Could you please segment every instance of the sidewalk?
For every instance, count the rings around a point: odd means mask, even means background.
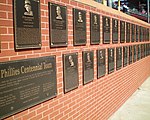
[[[108,120],[150,120],[150,76],[140,87],[125,103],[120,109],[111,116]]]

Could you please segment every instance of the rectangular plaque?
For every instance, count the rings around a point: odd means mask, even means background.
[[[112,19],[112,42],[114,43],[118,43],[118,20],[116,19]]]
[[[55,56],[48,56],[46,57],[42,57],[38,58],[21,60],[8,62],[0,63],[0,119],[16,113],[26,109],[49,99],[56,96],[57,94],[56,72],[56,60]]]
[[[110,18],[105,16],[102,16],[103,28],[103,43],[105,44],[106,43],[110,43]]]
[[[137,48],[136,47],[138,46],[134,45],[133,48],[134,51],[132,52],[134,53],[133,62],[136,62],[137,54]]]
[[[14,0],[14,19],[15,37],[15,49],[22,49],[37,48],[41,48],[41,39],[40,22],[40,0]]]
[[[132,31],[131,36],[131,42],[134,42],[135,40],[135,25],[133,23],[131,27],[131,33]]]
[[[124,21],[120,21],[120,42],[123,43],[125,42],[125,22]]]
[[[63,57],[63,64],[64,68],[63,66],[64,80],[64,91],[65,93],[70,91],[78,87],[79,83],[78,68],[78,54],[76,53],[71,53],[69,54],[64,54]]]
[[[131,46],[129,46],[129,64],[132,64],[133,52],[133,47]]]
[[[137,54],[137,60],[140,60],[141,58],[141,45],[137,45],[137,50],[138,54],[137,52],[138,56]]]
[[[108,48],[108,73],[112,73],[114,70],[114,48]]]
[[[101,50],[97,50],[97,78],[99,78],[105,75],[106,73],[106,68],[105,55],[105,49],[99,49]]]
[[[144,48],[145,48],[144,44],[141,44],[141,58],[144,58]]]
[[[60,5],[52,3],[49,2],[49,26],[50,30],[49,34],[50,38],[50,46],[52,47],[56,47],[67,46],[68,42],[68,32],[67,23],[68,25],[67,20],[67,7],[65,6]]]
[[[118,47],[117,49],[116,47],[116,68],[117,70],[121,69],[122,65],[122,47]]]
[[[139,27],[140,26],[136,25],[136,42],[140,41],[139,40]]]
[[[82,59],[83,57],[83,84],[86,84],[92,81],[93,81],[94,77],[94,51],[84,51],[82,55],[83,55]]]
[[[126,42],[129,43],[130,41],[130,23],[127,22],[126,25]]]
[[[128,48],[129,47],[125,46],[123,48],[123,65],[124,67],[127,66],[128,58]]]
[[[144,41],[143,40],[143,28],[144,27],[140,26],[140,42]]]
[[[73,8],[73,25],[74,39],[74,45],[86,45],[86,11],[81,10]]]
[[[99,44],[100,42],[100,16],[99,15],[94,13],[90,13],[90,36],[91,42],[90,40],[91,44]]]

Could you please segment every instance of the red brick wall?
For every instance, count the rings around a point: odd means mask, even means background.
[[[126,21],[146,27],[150,27],[148,24],[129,16],[112,9],[106,7],[102,5],[97,9],[88,5],[83,4],[76,2],[72,0],[41,0],[41,27],[42,45],[41,49],[32,50],[28,50],[14,51],[14,42],[13,19],[13,12],[12,0],[0,0],[0,37],[1,43],[0,62],[15,60],[38,57],[43,56],[56,55],[57,65],[57,87],[58,93],[57,97],[50,100],[37,105],[19,113],[9,117],[5,120],[28,120],[26,119],[35,120],[59,120],[87,120],[85,119],[93,120],[106,120],[128,99],[150,74],[150,56],[142,59],[117,71],[116,70],[116,66],[114,72],[108,75],[108,70],[105,76],[97,80],[97,75],[96,50],[100,48],[104,48],[113,47],[132,45],[136,44],[140,44],[139,42],[133,43],[113,44],[111,39],[111,44],[107,45],[102,44],[102,24],[100,27],[101,33],[101,43],[98,45],[90,45],[90,26],[89,12],[94,12],[100,14],[101,25],[102,23],[102,15],[104,15]],[[49,1],[67,6],[68,18],[68,47],[60,48],[53,48],[53,49],[49,47],[49,30],[48,3]],[[72,53],[74,52],[78,52],[79,68],[79,87],[71,92],[64,94],[63,89],[62,54],[68,53]],[[87,42],[86,46],[73,46],[73,29],[72,8],[77,8],[82,9],[87,11]],[[94,81],[90,83],[83,86],[82,77],[82,50],[94,50],[94,70],[95,72],[94,77]],[[92,2],[91,3],[97,4],[99,3]],[[144,43],[150,43],[148,42],[141,42]],[[107,56],[106,59],[107,62]]]

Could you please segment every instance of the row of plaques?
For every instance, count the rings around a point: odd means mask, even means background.
[[[38,0],[14,0],[14,12],[15,44],[15,48],[18,49],[37,48],[41,48],[41,35],[40,6],[40,1]],[[49,26],[50,30],[49,34],[50,40],[50,46],[53,47],[60,47],[67,46],[68,44],[68,23],[67,8],[68,7],[57,4],[51,3],[49,1],[48,5],[49,11]],[[128,42],[149,41],[149,28],[147,28],[133,24],[124,21],[120,21],[120,41],[121,43]],[[74,45],[86,45],[86,35],[87,37],[86,26],[87,22],[86,21],[86,11],[78,9],[73,8],[73,31]],[[110,43],[110,31],[112,27],[112,41],[114,43],[118,43],[118,36],[119,20],[113,18],[112,21],[112,26],[111,25],[111,21],[110,17],[104,16],[102,16],[103,38],[103,43]],[[91,13],[90,11],[90,34],[91,44],[99,44],[100,42],[100,16],[99,14]]]
[[[57,96],[57,88],[56,65],[56,56],[48,56],[44,57],[28,59],[13,61],[0,63],[0,119],[8,116],[28,108],[42,102],[50,99]],[[137,45],[120,47],[114,48],[108,48],[106,53],[106,49],[101,49],[97,50],[97,78],[105,76],[106,72],[106,61],[108,61],[108,74],[114,72],[115,66],[115,58],[116,60],[116,70],[122,69],[122,66],[127,66],[127,64],[130,64],[147,56],[150,55],[150,44],[143,44],[141,45]],[[77,88],[79,85],[78,61],[78,53],[70,53],[68,54],[63,54],[63,69],[64,91],[65,93]],[[94,80],[94,50],[92,51],[83,51],[82,55],[83,75],[83,83],[84,85]],[[106,60],[106,54],[108,56],[108,60]]]

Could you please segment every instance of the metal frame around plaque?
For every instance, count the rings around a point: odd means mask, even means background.
[[[115,63],[114,65],[115,61],[114,52],[115,52],[114,48],[108,48],[108,74],[112,73],[113,71],[114,73],[114,67]]]
[[[115,43],[113,44],[118,43],[118,19],[116,19],[112,18],[112,43]]]
[[[105,75],[106,73],[106,60],[105,62],[106,56],[105,58],[106,54],[106,50],[104,49],[100,49],[98,50],[97,51],[97,78],[99,78]]]
[[[17,113],[41,103],[54,97],[56,97],[57,93],[57,89],[56,62],[56,56],[47,56],[45,57],[35,58],[12,61],[4,62],[0,63],[0,72],[1,70],[0,79],[0,96],[1,100],[0,109],[0,119],[2,119]]]
[[[67,24],[68,26],[67,17],[67,8],[68,7],[57,4],[48,2],[50,3],[48,3],[49,7],[49,24],[50,22],[49,26],[50,30],[49,35],[50,33],[49,37],[50,35],[50,46],[53,47],[64,47],[68,45],[68,28]]]
[[[14,0],[13,9],[14,7],[14,18],[15,42],[15,49],[26,49],[37,48],[41,48],[41,32],[40,9],[40,0]]]
[[[90,12],[90,44],[94,45],[95,44],[99,44],[100,42],[100,15],[99,15],[95,13]]]
[[[83,83],[84,85],[88,83],[93,81],[94,79],[94,51],[83,51],[82,56],[83,61],[82,59],[83,63]]]
[[[122,65],[122,47],[117,47],[116,50],[116,68],[117,70],[121,69]]]
[[[73,8],[73,38],[74,36],[73,41],[74,45],[86,45],[86,41],[87,43],[86,38],[86,11],[78,9]]]
[[[64,92],[66,93],[77,88],[78,88],[79,84],[79,80],[78,65],[78,53],[71,53],[67,54],[63,54],[63,74],[64,88]]]
[[[125,23],[126,25],[125,21],[120,21],[120,43],[124,43],[125,41]]]
[[[110,42],[110,17],[102,16],[102,21],[103,25],[102,23],[103,27],[103,32],[102,30],[103,36],[103,43],[105,44],[109,44]]]
[[[127,66],[128,62],[128,46],[124,46],[123,49],[123,67]]]

